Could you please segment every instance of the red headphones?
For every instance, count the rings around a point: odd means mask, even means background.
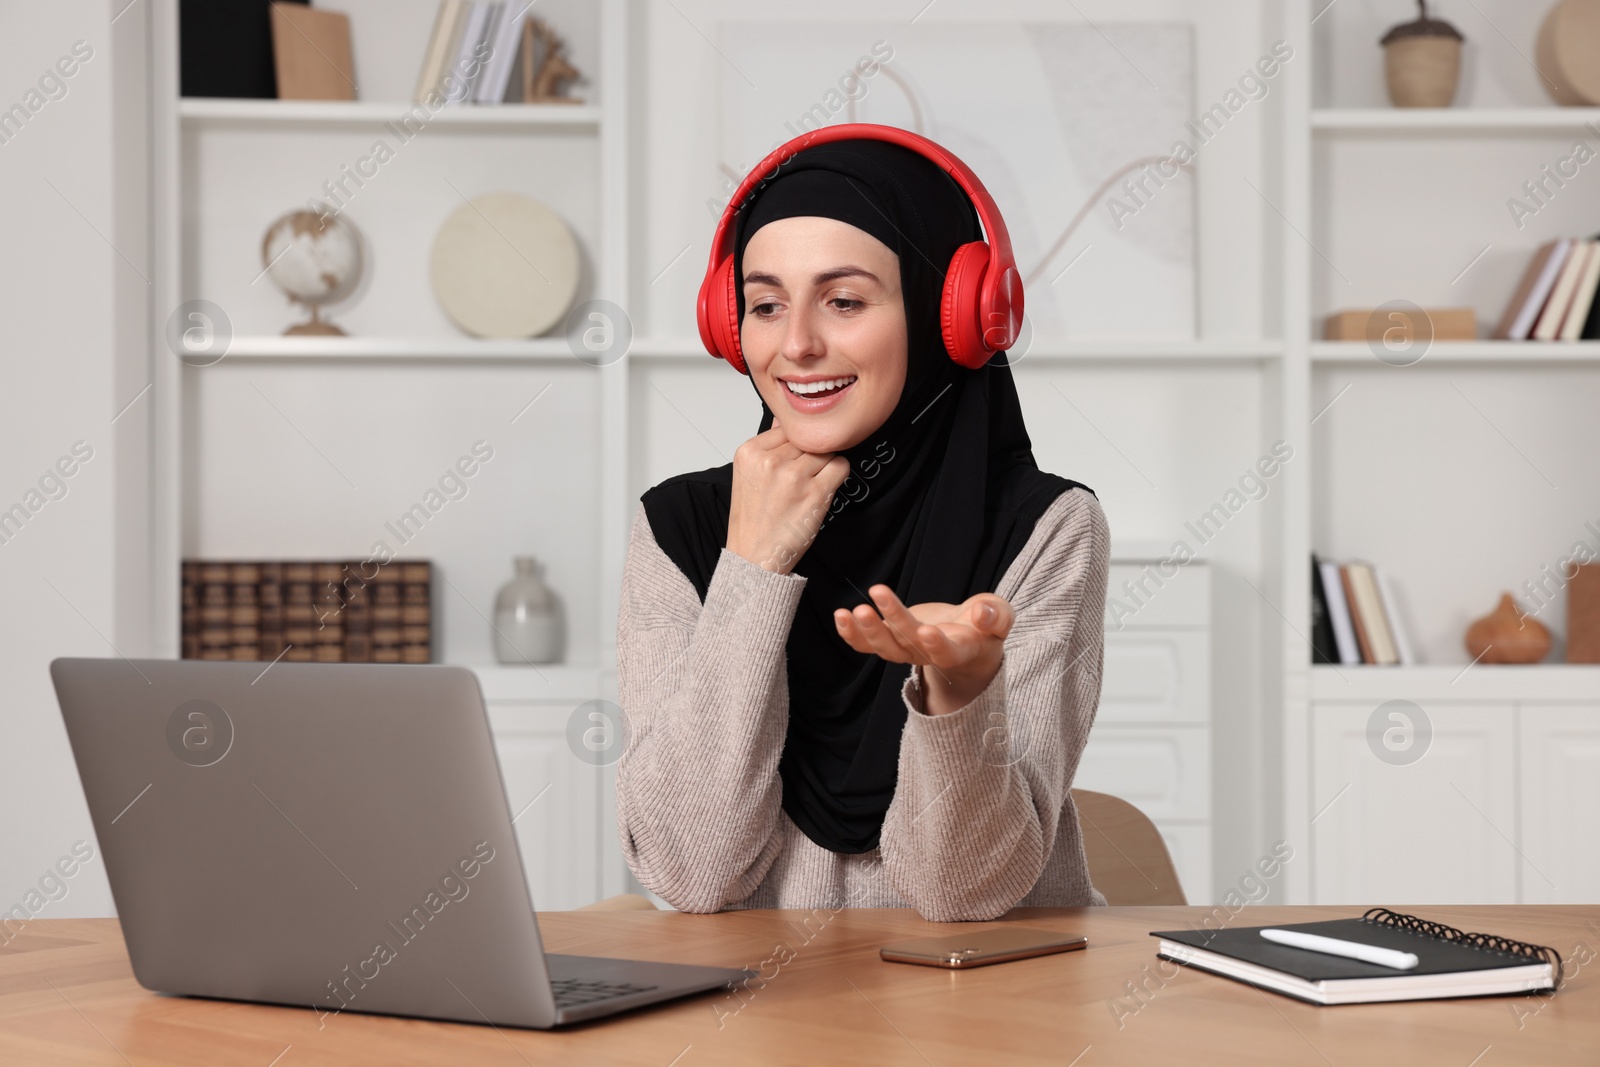
[[[731,222],[760,184],[773,177],[778,167],[806,147],[844,140],[877,140],[905,146],[939,165],[963,188],[976,209],[987,241],[968,242],[957,249],[946,270],[941,300],[941,330],[946,347],[954,362],[974,370],[985,365],[995,352],[1008,349],[1017,339],[1024,307],[1023,291],[1005,224],[990,194],[968,166],[931,140],[899,128],[870,123],[845,123],[806,132],[774,150],[746,176],[723,211],[712,242],[709,266],[698,295],[697,318],[700,336],[711,355],[724,359],[743,374],[749,374],[740,345]]]

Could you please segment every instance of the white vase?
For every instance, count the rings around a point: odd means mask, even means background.
[[[561,662],[564,652],[564,613],[560,597],[543,582],[544,566],[531,556],[515,557],[516,576],[503,585],[497,595],[494,620],[494,644],[498,663],[509,665],[547,664]]]

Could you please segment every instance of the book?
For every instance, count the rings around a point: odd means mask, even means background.
[[[498,38],[500,25],[511,13],[506,0],[498,0],[490,4],[480,40],[474,54],[475,65],[469,69],[471,81],[469,93],[463,103],[484,103],[478,96],[483,91],[485,79],[493,57],[493,48]]]
[[[181,567],[182,657],[192,659],[285,661],[432,663],[432,567],[428,561],[394,561],[380,565],[367,561],[220,562],[185,560]]]
[[[1540,315],[1533,334],[1534,339],[1541,341],[1551,341],[1557,337],[1571,304],[1580,277],[1586,264],[1586,242],[1574,240],[1569,245],[1569,250],[1546,305]]]
[[[448,74],[455,77],[455,90],[446,94],[445,98],[447,106],[457,106],[470,103],[476,79],[481,74],[482,66],[479,50],[484,43],[484,36],[491,12],[499,4],[479,1],[471,4],[466,16],[457,51]]]
[[[496,27],[485,69],[477,84],[474,101],[479,104],[499,104],[506,100],[524,29],[534,0],[506,0],[502,17]]]
[[[1401,620],[1397,598],[1387,572],[1375,566],[1372,569],[1375,577],[1384,614],[1390,629],[1399,665],[1411,665],[1416,662],[1410,641],[1408,629]]]
[[[1563,341],[1581,340],[1600,282],[1600,241],[1590,240],[1584,242],[1585,264],[1572,299],[1572,304],[1565,318],[1559,337]]]
[[[536,77],[541,65],[540,47],[534,18],[530,18],[523,23],[522,39],[517,64],[517,79],[520,83],[514,97],[520,102],[534,102]]]
[[[274,62],[278,99],[351,101],[357,99],[348,15],[295,4],[273,3],[270,10]]]
[[[1388,621],[1370,563],[1356,561],[1346,565],[1354,595],[1353,601],[1360,628],[1365,630],[1371,654],[1370,662],[1376,665],[1395,665],[1398,660]]]
[[[1577,565],[1567,588],[1567,638],[1566,659],[1567,663],[1600,663],[1600,562]]]
[[[1312,662],[1318,664],[1336,664],[1340,662],[1338,647],[1328,606],[1319,563],[1314,553],[1311,560],[1311,605],[1312,619],[1311,628]]]
[[[269,0],[181,0],[179,8],[180,95],[187,97],[244,98],[272,99],[278,96],[269,13]],[[305,5],[309,0],[286,0]]]
[[[1264,927],[1154,931],[1150,935],[1159,938],[1158,957],[1315,1004],[1330,1005],[1514,994],[1555,988],[1562,977],[1562,958],[1555,949],[1483,933],[1472,933],[1383,908],[1373,908],[1358,918],[1293,924],[1277,928],[1412,953],[1419,958],[1416,968],[1402,970],[1268,941],[1259,934]]]
[[[1319,566],[1330,622],[1333,628],[1340,663],[1348,665],[1358,664],[1362,661],[1345,594],[1339,565],[1332,561],[1320,561]]]
[[[1366,628],[1366,620],[1360,611],[1349,565],[1342,563],[1339,567],[1340,579],[1351,624],[1359,651],[1357,663],[1370,665],[1376,663],[1370,636]]]
[[[1493,336],[1497,339],[1526,340],[1534,326],[1535,319],[1544,306],[1572,244],[1571,239],[1558,239],[1547,243],[1535,253]]]
[[[428,41],[412,98],[414,103],[425,103],[430,95],[438,89],[446,61],[446,49],[450,48],[453,32],[457,26],[461,0],[441,0]]]
[[[1600,339],[1600,296],[1591,303],[1587,320],[1580,334],[1580,339],[1587,340]],[[1600,241],[1600,234],[1596,234],[1589,239]]]

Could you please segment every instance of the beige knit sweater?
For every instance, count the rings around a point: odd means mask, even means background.
[[[703,605],[691,583],[655,542],[642,504],[636,509],[621,590],[618,627],[618,685],[628,730],[617,776],[618,831],[625,858],[639,881],[681,911],[698,912],[751,908],[914,907],[929,921],[994,919],[1015,906],[1076,906],[1106,903],[1088,878],[1079,823],[1069,790],[1098,705],[1103,661],[1103,623],[1109,550],[1107,521],[1096,497],[1074,488],[1052,503],[995,589],[1017,612],[996,680],[971,704],[944,717],[924,714],[921,668],[909,668],[902,692],[909,712],[900,747],[897,786],[875,851],[854,855],[829,852],[803,835],[783,811],[778,766],[787,724],[786,638],[807,578],[771,572],[723,547]]]

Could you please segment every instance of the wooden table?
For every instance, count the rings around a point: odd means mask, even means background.
[[[740,999],[730,994],[707,995],[565,1030],[529,1031],[346,1013],[321,1020],[310,1010],[154,995],[136,985],[115,919],[37,920],[0,952],[0,1063],[299,1067],[310,1064],[632,1064],[673,1067],[719,1064],[1077,1065],[1130,1064],[1415,1065],[1598,1064],[1600,1053],[1600,907],[1438,907],[1406,909],[1462,928],[1494,932],[1555,947],[1568,961],[1568,982],[1559,994],[1319,1008],[1157,960],[1149,931],[1197,924],[1212,911],[1204,908],[1017,909],[1002,921],[1088,934],[1088,950],[960,972],[881,962],[875,953],[881,943],[990,925],[928,923],[909,910],[751,911],[702,916],[664,912],[541,913],[548,951],[750,966],[770,977]],[[1235,926],[1359,916],[1355,907],[1260,907],[1222,918]]]

